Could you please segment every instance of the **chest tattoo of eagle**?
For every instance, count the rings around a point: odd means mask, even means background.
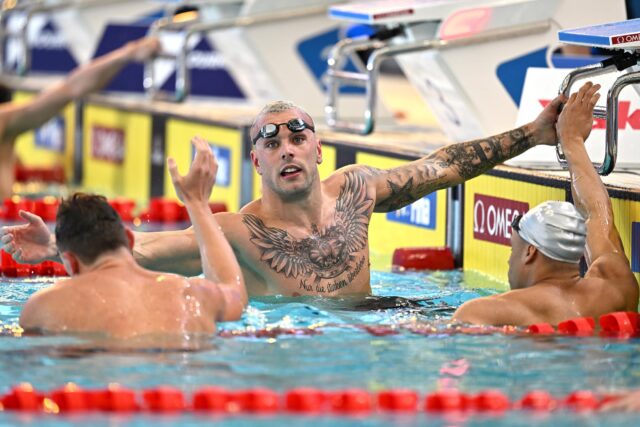
[[[266,226],[257,216],[249,214],[243,216],[243,222],[251,233],[250,241],[259,248],[261,255],[260,259],[269,265],[271,269],[288,277],[295,278],[301,276],[308,277],[315,276],[315,282],[336,277],[354,267],[356,254],[366,246],[367,242],[369,215],[373,205],[373,200],[367,196],[365,183],[362,176],[354,172],[346,172],[345,182],[337,199],[333,223],[321,229],[313,223],[311,236],[300,239],[293,238],[286,230]]]

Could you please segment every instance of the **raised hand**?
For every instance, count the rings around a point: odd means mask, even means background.
[[[179,198],[183,203],[187,204],[190,202],[201,202],[208,203],[216,178],[218,167],[217,161],[207,142],[200,137],[196,136],[191,141],[196,150],[196,153],[188,173],[184,176],[179,174],[176,162],[173,158],[168,158],[168,167],[174,187]]]
[[[593,124],[593,110],[600,96],[597,92],[600,88],[599,84],[594,85],[589,81],[582,86],[578,92],[572,94],[564,106],[557,123],[557,132],[564,149],[567,144],[576,143],[582,144],[588,137],[591,131]]]
[[[567,98],[563,95],[559,95],[547,105],[533,122],[536,130],[536,145],[556,145],[557,143],[558,137],[556,133],[556,123],[558,119],[560,106]]]
[[[21,218],[27,221],[27,224],[12,226],[5,226],[0,229],[0,240],[5,251],[13,256],[15,261],[21,263],[38,263],[48,259],[56,258],[57,250],[54,237],[46,225],[40,217],[29,212],[24,211],[20,211],[19,214]]]

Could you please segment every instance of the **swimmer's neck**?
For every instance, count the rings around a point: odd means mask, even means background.
[[[140,268],[129,249],[124,247],[121,247],[115,250],[106,252],[102,254],[91,264],[85,264],[80,261],[78,263],[79,270],[75,275],[85,274],[95,272],[113,269],[125,269],[132,270]]]
[[[528,279],[524,288],[530,288],[530,287],[542,284],[554,286],[563,286],[575,284],[581,280],[579,268],[578,264],[572,264],[566,263],[554,262],[540,265],[533,269],[533,272]]]
[[[299,225],[310,229],[312,224],[321,224],[322,214],[323,208],[327,199],[324,195],[319,180],[315,186],[315,183],[308,193],[295,198],[285,199],[274,192],[269,190],[264,191],[261,201],[260,208],[262,218],[272,218],[293,225]]]

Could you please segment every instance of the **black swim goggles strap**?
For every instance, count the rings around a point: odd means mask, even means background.
[[[303,130],[308,129],[315,133],[315,127],[298,118],[293,118],[287,122],[281,123],[270,123],[263,125],[257,135],[252,139],[252,143],[255,145],[257,141],[261,138],[270,138],[276,136],[279,132],[280,126],[286,125],[289,130],[294,133],[305,131]]]
[[[520,231],[520,227],[519,225],[521,220],[523,216],[522,214],[518,214],[513,217],[511,224],[511,228],[517,232],[519,233]]]

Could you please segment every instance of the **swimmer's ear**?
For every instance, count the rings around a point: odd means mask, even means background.
[[[72,253],[67,251],[68,252],[61,252],[60,257],[66,270],[70,277],[79,273],[79,262],[76,256]]]
[[[253,164],[256,171],[259,175],[262,175],[262,173],[257,155],[256,155],[254,150],[251,150],[250,155],[252,163]]]
[[[133,249],[135,242],[135,238],[133,233],[129,228],[125,228],[125,232],[128,240],[128,246],[130,250],[134,250]]]
[[[317,143],[317,164],[321,164],[323,160],[322,157],[322,145],[320,139],[316,139]]]
[[[534,246],[528,243],[527,248],[525,254],[524,260],[524,264],[529,264],[533,262],[535,260],[538,253],[538,249]]]

